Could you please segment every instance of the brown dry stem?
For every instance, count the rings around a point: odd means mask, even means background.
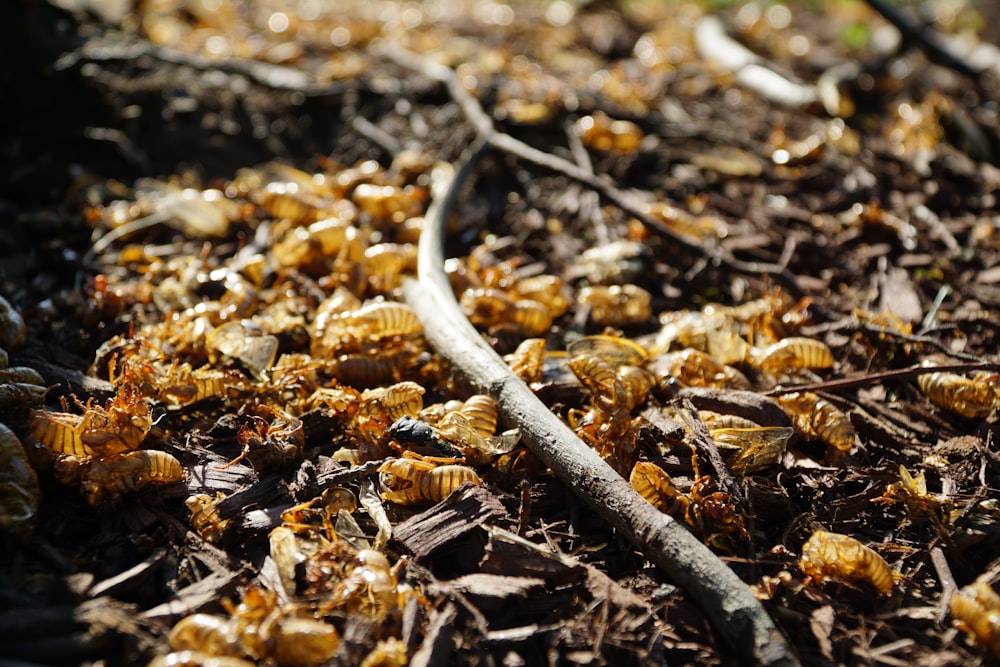
[[[822,391],[842,391],[866,387],[891,381],[900,382],[914,379],[922,375],[939,372],[946,373],[970,373],[980,371],[986,371],[993,372],[1000,371],[1000,363],[986,361],[980,361],[973,363],[962,362],[929,366],[920,366],[870,373],[855,377],[839,378],[806,384],[778,387],[764,393],[768,396],[772,396],[805,391],[813,392]]]
[[[418,266],[419,281],[408,281],[404,286],[405,297],[424,325],[424,334],[431,345],[457,368],[475,389],[494,397],[506,422],[521,429],[522,441],[580,498],[677,583],[700,605],[722,638],[750,663],[766,665],[799,665],[787,641],[744,582],[684,527],[643,500],[596,452],[585,444],[535,396],[528,386],[515,375],[466,318],[457,301],[443,269],[444,223],[461,187],[476,160],[489,143],[481,136],[454,174],[435,184],[435,193],[419,243]]]

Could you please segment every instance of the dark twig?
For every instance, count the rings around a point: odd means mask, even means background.
[[[265,62],[239,58],[210,58],[154,44],[146,40],[138,41],[131,37],[119,34],[110,34],[101,39],[90,39],[80,50],[63,56],[56,66],[61,69],[69,68],[80,62],[134,61],[144,56],[160,61],[201,71],[216,71],[245,77],[264,87],[312,96],[333,95],[343,93],[347,87],[341,82],[326,84],[313,83],[301,70]]]
[[[602,195],[623,211],[641,222],[655,234],[695,252],[714,264],[727,266],[738,272],[771,275],[792,289],[797,289],[794,276],[786,267],[775,263],[762,263],[739,260],[717,245],[706,244],[677,232],[666,223],[650,215],[642,204],[633,194],[619,188],[609,176],[596,174],[566,159],[538,149],[510,135],[497,130],[476,99],[465,89],[452,69],[425,59],[398,46],[389,44],[380,46],[376,53],[443,84],[475,129],[480,140],[494,148],[541,167],[566,176],[588,186]]]
[[[941,592],[940,601],[938,605],[938,622],[943,622],[947,614],[948,606],[951,598],[957,590],[955,580],[944,553],[940,547],[935,547],[930,550],[931,561],[935,569],[941,588]]]
[[[884,0],[866,0],[867,4],[898,29],[905,40],[919,45],[930,60],[938,64],[952,69],[964,75],[977,80],[982,75],[980,71],[974,68],[940,44],[930,31],[920,28],[905,17],[898,7],[890,4]]]
[[[336,469],[319,475],[317,479],[317,488],[321,490],[355,481],[373,475],[377,470],[385,461],[385,458],[366,462],[347,468]]]
[[[730,494],[736,505],[743,505],[745,501],[744,496],[740,487],[724,462],[718,448],[712,438],[705,423],[698,418],[696,408],[689,399],[681,399],[681,403],[684,409],[681,414],[685,424],[691,433],[695,449],[695,457],[700,452],[708,459],[712,466],[720,487]]]
[[[346,107],[344,117],[359,134],[367,138],[382,149],[392,157],[396,156],[402,151],[402,147],[398,140],[391,133],[386,132],[364,117],[359,114],[354,110],[348,114]]]
[[[975,363],[964,363],[944,364],[933,366],[920,366],[879,372],[868,374],[858,377],[842,378],[801,385],[774,388],[765,394],[771,396],[803,391],[815,392],[820,391],[840,391],[870,386],[888,381],[903,381],[913,379],[921,375],[935,372],[966,373],[980,371],[1000,371],[1000,363],[988,362],[977,362]]]
[[[857,332],[891,339],[900,342],[932,347],[942,353],[955,358],[971,362],[983,362],[982,357],[973,354],[952,350],[942,341],[933,337],[921,334],[911,334],[890,328],[863,322],[853,317],[809,327],[802,327],[801,334],[808,336],[813,336],[821,333],[834,332],[842,333],[847,332]]]
[[[418,251],[418,282],[410,280],[404,286],[405,298],[421,318],[426,339],[459,370],[476,390],[495,397],[506,422],[520,428],[523,442],[572,490],[696,600],[725,641],[754,664],[791,665],[799,664],[789,645],[745,583],[684,527],[643,499],[534,395],[528,386],[515,375],[466,318],[457,301],[443,269],[444,222],[462,184],[488,143],[483,136],[470,150],[454,176],[434,184],[435,196],[425,218]]]

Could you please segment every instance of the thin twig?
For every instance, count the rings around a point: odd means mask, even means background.
[[[933,366],[917,366],[908,368],[877,372],[857,377],[841,378],[808,384],[779,387],[765,393],[769,396],[780,395],[795,392],[808,391],[812,392],[823,391],[840,391],[870,386],[890,381],[903,381],[913,379],[921,375],[937,372],[960,373],[966,373],[980,371],[1000,371],[1000,363],[988,362],[976,362],[974,363],[964,363],[944,364]]]
[[[380,128],[370,121],[359,114],[355,111],[349,114],[345,113],[344,116],[357,132],[371,141],[381,148],[392,157],[396,157],[402,150],[402,146],[394,136]]]
[[[728,35],[721,19],[713,14],[701,18],[695,26],[694,35],[698,52],[703,58],[714,61],[723,69],[732,73],[737,84],[773,103],[786,107],[800,109],[808,107],[816,102],[818,96],[817,87],[796,82],[778,73],[772,65]]]
[[[488,393],[496,400],[505,420],[520,429],[523,442],[577,495],[692,596],[726,642],[757,665],[795,665],[799,664],[786,640],[743,581],[684,527],[646,501],[593,450],[586,445],[535,396],[528,386],[515,375],[466,318],[457,301],[444,270],[443,246],[445,221],[458,192],[477,159],[488,145],[483,136],[471,147],[453,177],[443,176],[440,183],[435,183],[435,196],[426,214],[418,252],[418,281],[408,280],[404,285],[404,296],[423,323],[425,337],[438,352],[452,363],[478,392]]]
[[[333,82],[328,84],[312,82],[307,75],[298,69],[261,61],[234,57],[222,58],[210,58],[155,44],[146,40],[138,41],[131,37],[116,33],[111,33],[88,41],[81,49],[63,56],[56,64],[57,69],[66,69],[84,62],[135,61],[144,57],[201,71],[215,71],[245,77],[262,86],[273,89],[297,93],[310,97],[341,94],[347,90],[345,82]]]
[[[951,598],[957,590],[954,577],[944,554],[940,547],[935,547],[930,550],[931,561],[936,571],[941,588],[941,592],[940,601],[938,605],[938,622],[943,622],[946,616],[949,602]]]
[[[84,256],[83,261],[88,264],[104,251],[112,243],[123,237],[168,221],[171,217],[166,210],[157,210],[149,215],[132,220],[113,229],[96,240],[92,247]]]
[[[905,333],[898,330],[859,321],[857,318],[851,317],[836,321],[802,328],[801,335],[814,336],[822,333],[835,332],[858,332],[870,335],[874,334],[882,338],[887,338],[897,342],[925,345],[932,347],[942,353],[952,357],[970,362],[983,363],[982,357],[972,354],[951,349],[942,341],[922,333],[916,334]]]
[[[583,194],[579,196],[579,207],[582,215],[589,218],[594,230],[598,245],[606,245],[611,241],[607,226],[604,221],[604,217],[599,205],[599,195],[591,190],[586,193],[586,199]],[[572,123],[567,121],[565,127],[565,133],[571,154],[577,165],[592,174],[594,173],[593,165],[585,146],[575,130]]]
[[[915,43],[921,48],[930,60],[940,65],[951,68],[964,75],[977,80],[982,73],[970,65],[943,46],[930,31],[923,29],[909,21],[897,7],[882,0],[866,0],[868,5],[899,30],[905,40]]]
[[[941,307],[944,301],[951,292],[951,287],[948,285],[943,285],[939,289],[931,306],[922,321],[917,334],[922,336],[937,326],[938,316]]]

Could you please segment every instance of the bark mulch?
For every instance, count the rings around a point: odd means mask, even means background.
[[[545,664],[993,664],[998,652],[1000,513],[997,407],[1000,403],[1000,56],[994,11],[987,4],[927,3],[922,7],[840,2],[823,5],[574,2],[343,3],[215,0],[15,0],[5,20],[0,200],[0,342],[9,358],[0,370],[3,460],[0,476],[0,664],[540,665]],[[496,420],[477,432],[472,424],[491,410],[462,404],[473,395],[492,396]],[[812,550],[820,530],[859,541]],[[541,339],[534,362],[523,341]]]

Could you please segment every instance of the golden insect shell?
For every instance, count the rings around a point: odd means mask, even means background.
[[[390,637],[379,641],[369,654],[365,658],[361,663],[359,667],[405,667],[409,662],[409,658],[406,645],[400,640],[394,637]]]
[[[570,305],[563,292],[564,285],[561,279],[556,276],[547,274],[540,275],[522,278],[516,282],[515,289],[520,299],[531,299],[544,305],[551,317],[558,317],[564,314]]]
[[[545,355],[546,342],[544,338],[525,338],[518,346],[513,353],[504,358],[513,373],[527,383],[538,382],[542,380]]]
[[[377,621],[383,621],[391,611],[400,607],[400,591],[394,571],[385,555],[375,549],[363,549],[353,554],[354,566],[336,588],[333,597],[337,605],[341,605],[351,612],[365,615]]]
[[[833,354],[829,347],[821,341],[802,337],[788,337],[770,346],[764,350],[758,360],[758,365],[762,370],[775,373],[790,369],[823,369],[832,367],[834,363]]]
[[[159,382],[159,398],[163,402],[181,406],[189,405],[213,397],[235,397],[249,389],[249,383],[239,375],[230,371],[203,368],[192,370],[186,363],[172,372],[168,372]]]
[[[414,504],[430,501],[437,502],[444,499],[465,482],[469,482],[477,486],[481,485],[481,480],[474,470],[466,466],[450,464],[436,466],[428,462],[403,458],[388,461],[379,468],[380,482],[385,489],[382,494],[385,499],[401,504]]]
[[[319,665],[328,662],[333,656],[340,642],[340,637],[334,626],[324,621],[309,617],[273,614],[261,625],[260,632],[264,638],[270,654],[278,665]]]
[[[964,587],[954,594],[949,603],[950,611],[959,627],[971,633],[979,644],[989,649],[996,655],[1000,655],[1000,604],[1000,597],[990,584],[982,578]]]
[[[372,387],[392,382],[398,379],[401,373],[404,357],[401,353],[388,357],[376,358],[363,354],[347,354],[339,357],[332,365],[332,373],[341,384],[359,388]]]
[[[424,188],[411,185],[401,187],[389,185],[378,185],[367,183],[361,183],[353,190],[351,198],[360,209],[376,220],[391,220],[395,222],[401,222],[420,213],[427,199],[427,192]]]
[[[522,298],[515,301],[510,313],[510,320],[519,327],[520,333],[526,336],[539,336],[545,334],[552,325],[552,316],[547,305],[535,300]]]
[[[627,411],[632,409],[645,401],[656,382],[656,378],[650,371],[638,366],[621,366],[616,371],[616,377],[620,382],[624,392],[623,398]]]
[[[718,362],[706,352],[692,348],[687,348],[681,351],[668,353],[658,360],[669,370],[669,374],[677,378],[681,383],[691,386],[724,386],[724,365]]]
[[[373,303],[360,309],[350,316],[351,325],[371,338],[376,339],[415,335],[421,332],[423,327],[412,308],[405,304],[391,301]]]
[[[570,358],[567,364],[582,383],[595,394],[614,391],[615,384],[618,379],[613,367],[599,357],[590,355],[578,355]]]
[[[581,117],[576,123],[575,130],[583,144],[589,148],[600,151],[609,152],[630,153],[637,150],[644,136],[640,128],[630,121],[612,119],[602,112],[598,111],[591,115]]]
[[[795,392],[774,397],[792,421],[796,430],[805,436],[821,440],[840,452],[849,452],[854,445],[856,434],[849,418],[844,412],[825,399],[811,392]]]
[[[640,461],[635,464],[629,478],[629,483],[636,492],[648,502],[662,511],[668,510],[668,501],[677,498],[681,495],[666,472],[656,464],[648,461]]]
[[[178,460],[167,452],[156,450],[138,450],[124,452],[108,458],[95,460],[89,466],[87,477],[96,482],[102,483],[109,488],[119,488],[123,490],[136,490],[150,483],[172,483],[184,480],[183,470]]]
[[[202,651],[212,655],[231,655],[240,648],[237,645],[237,638],[228,619],[219,616],[201,613],[196,613],[183,618],[176,623],[168,635],[168,643],[173,651],[192,650]]]
[[[643,288],[630,284],[623,285],[583,287],[578,294],[578,302],[582,305],[589,307],[591,320],[598,324],[613,326],[623,326],[648,320],[652,315],[650,304],[651,294]]]
[[[22,443],[14,432],[0,421],[0,462],[4,463],[0,469],[0,530],[8,529],[16,533],[28,533],[35,517],[40,500],[41,494],[34,468],[30,464]]]
[[[230,618],[202,613],[193,614],[178,621],[168,635],[168,642],[173,652],[195,651],[209,655],[233,658],[244,655],[258,660],[269,657],[279,664],[322,664],[331,658],[339,644],[339,636],[334,627],[326,622],[312,618],[294,615],[292,607],[277,607],[270,598],[249,601],[245,597],[243,602],[234,610]]]
[[[935,405],[969,418],[976,419],[986,418],[1000,403],[1000,373],[979,370],[970,377],[948,372],[936,372],[920,375],[917,379],[918,385],[924,393]]]
[[[386,414],[390,422],[405,416],[416,416],[423,408],[423,396],[426,390],[420,384],[410,381],[402,381],[386,387],[381,387],[364,391],[361,396],[361,411],[372,410],[373,404],[377,404]]]
[[[483,394],[476,394],[467,399],[459,412],[465,416],[469,424],[476,432],[485,437],[491,437],[496,431],[498,416],[498,407],[496,402],[491,396]]]
[[[81,439],[83,416],[68,413],[52,412],[44,410],[32,410],[30,417],[30,429],[34,437],[44,446],[53,453],[84,457],[94,455],[94,451],[82,443]]]
[[[88,403],[83,415],[42,410],[31,410],[29,424],[33,435],[52,453],[76,456],[109,455],[137,448],[152,427],[149,407],[142,399],[138,391],[129,385],[123,385],[105,409]]]
[[[802,548],[800,567],[805,574],[820,582],[827,578],[831,578],[845,582],[863,581],[870,585],[881,594],[888,595],[893,591],[894,583],[891,569],[881,556],[855,539],[846,535],[819,530],[811,535]]]
[[[230,522],[230,519],[222,519],[218,510],[217,503],[223,497],[221,493],[214,499],[207,494],[196,494],[189,497],[185,500],[185,504],[191,514],[190,519],[191,525],[202,538],[211,543],[216,543],[221,539]]]
[[[649,353],[645,348],[631,339],[607,335],[593,335],[580,338],[567,345],[567,353],[570,357],[583,356],[598,357],[613,367],[626,366],[641,366],[649,359]]]
[[[365,259],[373,262],[372,267],[396,271],[406,266],[415,266],[417,254],[417,247],[411,243],[379,243],[368,248],[365,253]]]
[[[209,665],[213,667],[254,667],[255,663],[245,659],[229,656],[211,655],[202,651],[188,650],[170,652],[166,655],[160,655],[153,658],[147,667],[205,667]]]

